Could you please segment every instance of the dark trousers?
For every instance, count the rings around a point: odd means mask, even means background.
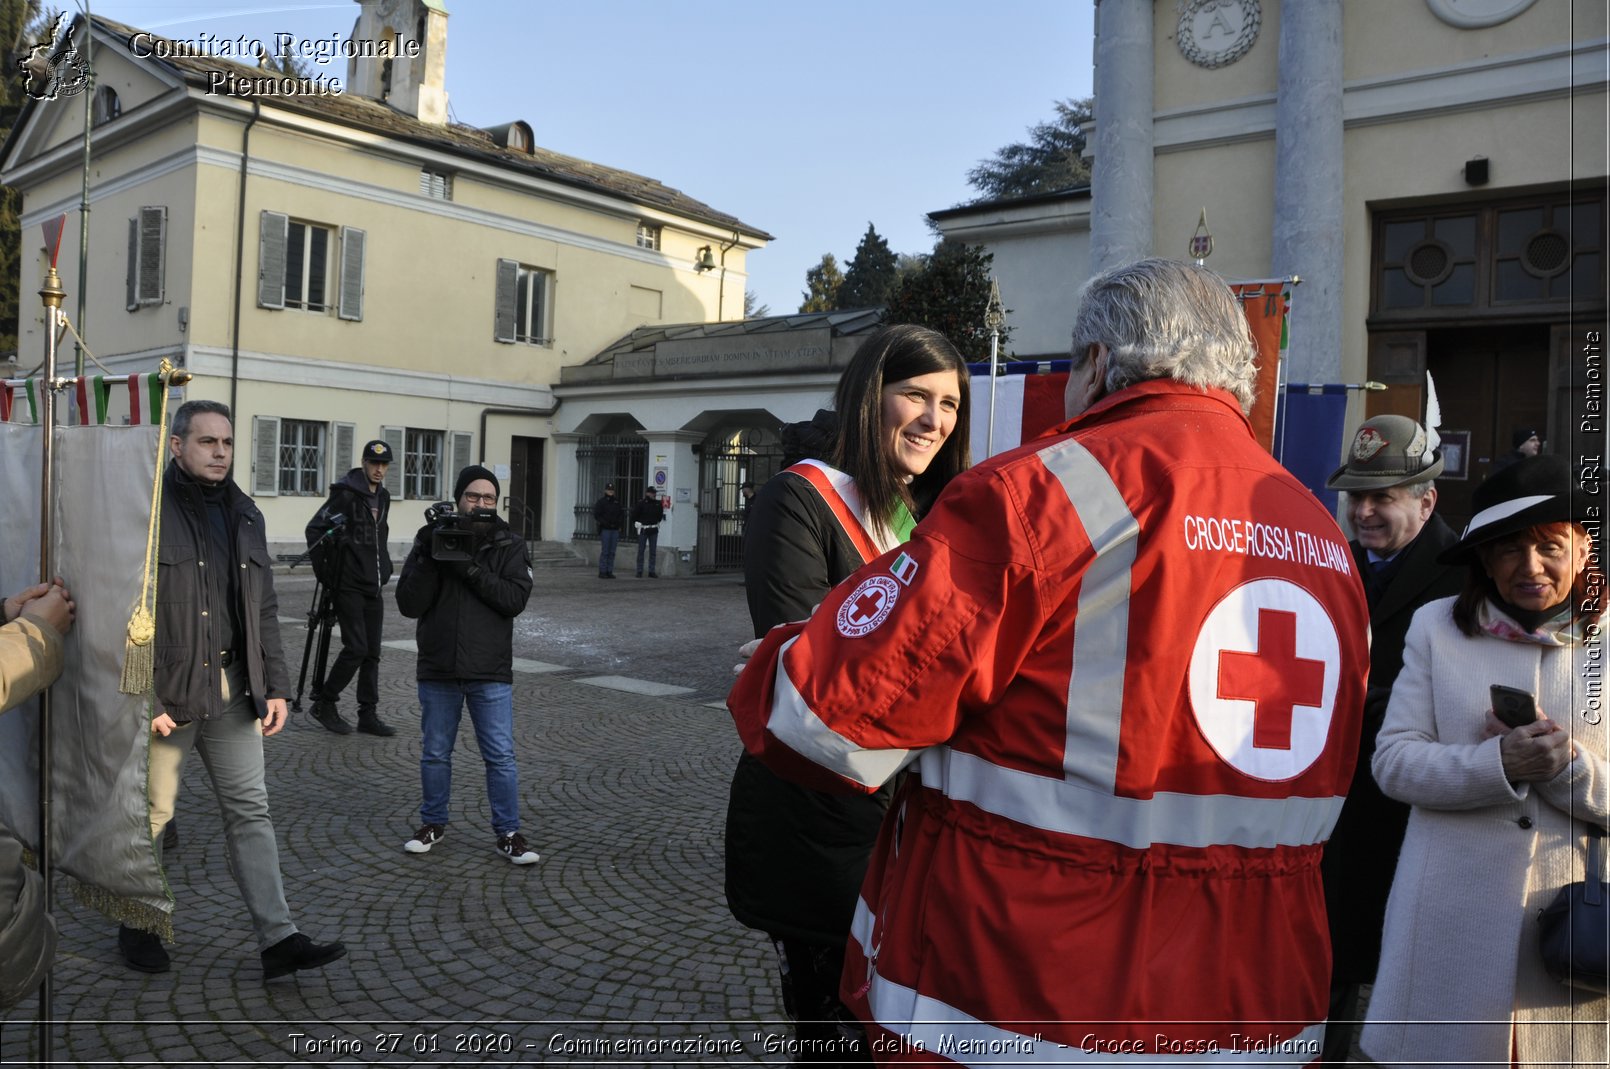
[[[648,560],[648,574],[652,576],[656,575],[656,560],[658,527],[646,528],[639,533],[637,545],[636,575],[641,578],[644,573],[644,560],[646,552]]]
[[[603,529],[599,533],[600,541],[599,576],[612,575],[620,533],[619,529]]]
[[[1330,1004],[1321,1054],[1321,1064],[1325,1066],[1344,1066],[1348,1064],[1348,1060],[1358,1029],[1360,985],[1333,981],[1330,993]]]
[[[840,979],[844,968],[844,946],[789,939],[774,939],[779,956],[782,993],[785,1009],[793,1021],[798,1048],[794,1060],[801,1062],[871,1065],[864,1028],[839,998]]]
[[[343,588],[335,592],[335,608],[342,635],[342,649],[328,672],[323,690],[317,700],[334,702],[356,673],[358,679],[356,697],[360,707],[377,705],[378,701],[378,677],[381,647],[383,618],[382,600],[378,589],[372,592]]]

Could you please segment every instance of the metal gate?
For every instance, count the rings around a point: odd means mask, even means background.
[[[648,442],[637,434],[601,435],[581,438],[576,450],[578,479],[574,510],[574,540],[597,540],[598,534],[592,506],[604,493],[606,484],[614,484],[617,498],[627,510],[643,494],[648,458]],[[631,537],[630,525],[622,534],[623,541]]]
[[[752,482],[758,488],[781,468],[782,450],[777,430],[757,428],[729,429],[713,433],[701,447],[698,529],[696,548],[696,571],[702,573],[737,571],[743,568],[743,536],[746,500],[740,491],[744,482]]]

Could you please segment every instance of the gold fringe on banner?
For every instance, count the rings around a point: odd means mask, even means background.
[[[171,943],[175,941],[172,912],[142,901],[119,896],[100,887],[79,880],[69,875],[67,879],[77,901],[124,925],[150,932]],[[38,855],[32,850],[24,847],[21,862],[37,872],[39,868]],[[163,874],[163,890],[171,896],[171,891]]]
[[[124,659],[119,687],[121,693],[132,695],[148,694],[154,688],[154,651],[155,621],[154,614],[157,580],[156,548],[158,544],[160,524],[160,494],[164,471],[163,456],[167,443],[167,414],[173,366],[169,360],[163,359],[158,370],[164,387],[158,422],[157,450],[141,597],[128,623]]]

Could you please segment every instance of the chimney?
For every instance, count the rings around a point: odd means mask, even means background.
[[[445,66],[447,13],[443,0],[356,0],[361,9],[351,36],[358,52],[377,52],[383,54],[354,56],[348,63],[347,82],[349,91],[384,103],[423,122],[438,125],[447,124],[447,94],[445,88]]]

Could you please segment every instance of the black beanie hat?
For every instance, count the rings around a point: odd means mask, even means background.
[[[497,476],[490,470],[480,465],[469,465],[462,469],[458,476],[455,484],[453,500],[456,502],[461,499],[468,486],[473,482],[479,480],[488,480],[493,486],[495,495],[501,495],[500,483]]]

